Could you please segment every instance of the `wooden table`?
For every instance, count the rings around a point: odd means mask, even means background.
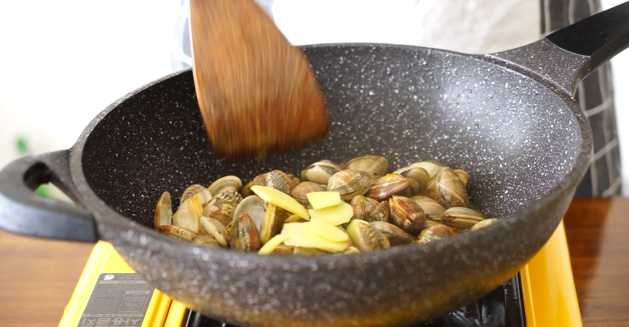
[[[579,199],[574,201],[566,216],[565,223],[578,295],[585,326],[629,326],[629,199]],[[0,327],[41,327],[56,326],[91,249],[91,245],[83,244],[29,239],[0,232]]]

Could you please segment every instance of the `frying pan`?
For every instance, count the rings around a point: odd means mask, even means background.
[[[332,123],[328,138],[297,151],[275,155],[263,162],[226,160],[216,156],[208,145],[196,102],[191,71],[180,72],[152,83],[116,101],[91,122],[71,149],[16,160],[0,171],[0,226],[10,232],[35,236],[80,241],[109,240],[132,267],[152,285],[205,314],[245,326],[400,326],[430,317],[480,297],[514,275],[547,240],[560,221],[589,162],[592,149],[591,130],[573,98],[576,83],[596,67],[629,45],[629,2],[555,32],[540,41],[513,50],[485,55],[470,55],[418,47],[375,44],[336,44],[308,46],[304,49],[325,92]],[[268,256],[202,247],[162,236],[151,228],[153,206],[162,191],[169,190],[178,196],[187,184],[209,182],[220,176],[232,174],[247,178],[276,167],[294,173],[314,161],[327,158],[339,162],[364,153],[383,154],[397,166],[431,158],[471,172],[471,199],[487,214],[501,218],[498,223],[479,231],[419,246],[402,246],[383,251],[353,255],[295,256]],[[59,186],[81,206],[71,207],[34,196],[32,188],[49,180]]]

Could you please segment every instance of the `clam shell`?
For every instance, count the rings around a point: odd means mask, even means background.
[[[290,194],[294,198],[299,202],[304,205],[308,205],[308,200],[306,196],[308,193],[324,191],[325,187],[319,184],[310,181],[306,181],[300,183],[291,190]]]
[[[226,226],[231,222],[233,218],[234,206],[229,202],[225,202],[215,198],[209,203],[204,206],[202,215],[208,217],[216,219]]]
[[[384,175],[388,170],[389,164],[386,158],[382,156],[376,155],[364,155],[352,159],[348,161],[345,165],[345,169],[350,169],[356,171],[360,171],[368,173],[374,177],[378,177]]]
[[[390,213],[389,202],[387,201],[383,201],[379,203],[378,204],[370,214],[368,217],[369,217],[370,221],[383,221],[387,222],[389,221]]]
[[[425,214],[427,219],[439,220],[442,216],[445,209],[440,203],[430,197],[424,196],[418,195],[420,196],[414,196],[410,198],[421,206]]]
[[[469,229],[473,231],[478,230],[484,228],[497,222],[499,220],[495,218],[487,218],[473,225],[471,229]]]
[[[158,201],[155,208],[154,213],[154,219],[153,223],[155,228],[158,228],[159,226],[172,224],[172,216],[173,216],[171,196],[169,192],[163,192]]]
[[[354,215],[353,214],[353,218],[358,219],[369,221],[368,217],[370,216],[371,211],[373,211],[378,204],[377,200],[360,195],[356,195],[350,202],[352,206]]]
[[[428,227],[421,232],[417,239],[417,243],[421,244],[429,242],[434,240],[441,239],[449,237],[456,235],[456,231],[452,228],[448,226],[441,224],[435,224],[429,227]]]
[[[414,166],[408,166],[403,168],[399,169],[394,172],[395,173],[408,178],[410,182],[413,195],[424,191],[429,183],[431,178],[427,171],[423,168]]]
[[[359,219],[354,219],[348,224],[347,231],[355,247],[362,251],[372,251],[390,248],[390,243],[387,238],[367,222]]]
[[[410,191],[411,184],[408,178],[402,176],[397,174],[388,174],[377,179],[370,188],[366,195],[379,201],[387,199],[394,195],[405,193]]]
[[[203,213],[203,208],[200,198],[192,197],[181,204],[177,210],[173,215],[172,221],[174,226],[175,225],[179,227],[185,228],[195,233],[199,233],[199,219]]]
[[[409,166],[409,167],[413,167],[422,168],[427,172],[430,178],[434,178],[439,172],[442,168],[447,167],[443,164],[435,160],[426,160],[428,161],[423,161],[414,163],[410,165]]]
[[[218,179],[211,184],[208,189],[213,196],[216,196],[220,192],[225,189],[233,189],[238,192],[242,186],[242,182],[240,178],[236,176],[231,175],[229,176],[225,176]]]
[[[372,181],[372,179],[370,175],[366,173],[358,171],[354,171],[349,169],[345,169],[336,173],[329,178],[327,187],[328,191],[332,191],[339,192],[343,200],[350,201],[355,196],[364,194],[368,191]]]
[[[357,195],[351,200],[351,204],[353,209],[354,214],[353,218],[358,219],[364,220],[369,222],[374,221],[388,221],[389,217],[389,209],[387,201],[383,201],[379,203],[377,200],[367,197],[361,195]]]
[[[442,222],[447,225],[460,229],[467,229],[471,228],[478,223],[485,219],[485,216],[480,212],[469,208],[463,207],[452,207],[443,212]]]
[[[194,196],[200,197],[202,204],[206,204],[212,199],[212,195],[209,190],[205,187],[199,184],[194,184],[185,189],[181,196],[180,203],[184,202],[188,199]]]
[[[219,193],[215,195],[213,200],[214,200],[218,201],[222,203],[228,203],[232,205],[234,208],[242,199],[242,197],[240,193],[236,190],[232,188],[223,188]]]
[[[158,231],[159,231],[170,236],[178,239],[190,241],[197,236],[197,234],[185,228],[173,225],[163,225],[158,227]]]
[[[257,227],[247,213],[244,213],[237,217],[233,223],[229,243],[230,247],[237,250],[249,252],[256,251],[260,248],[261,244]]]
[[[454,207],[467,207],[469,204],[469,198],[465,186],[454,172],[449,168],[442,168],[440,172],[431,180],[425,192],[427,196],[434,199],[447,208]]]
[[[409,198],[401,196],[394,196],[389,199],[390,217],[391,222],[407,232],[415,235],[421,231],[425,224],[425,215],[422,208],[414,201]]]
[[[235,209],[233,213],[233,218],[239,217],[245,213],[252,219],[255,224],[258,231],[261,231],[265,219],[266,207],[267,207],[265,203],[261,198],[256,195],[251,195],[242,200]]]
[[[222,246],[227,246],[228,242],[228,236],[225,227],[219,220],[203,216],[200,219],[201,226],[206,233],[214,238],[215,241]]]
[[[292,174],[287,173],[288,178],[289,182],[288,183],[290,191],[292,191],[301,181],[300,179]]]
[[[412,243],[415,239],[413,236],[395,225],[387,222],[381,221],[375,221],[370,223],[372,227],[378,231],[386,237],[389,241],[392,246]]]
[[[462,169],[454,169],[453,171],[461,181],[465,187],[466,185],[467,187],[470,177],[469,173]]]
[[[200,235],[193,238],[192,241],[193,243],[210,247],[218,247],[220,246],[219,242],[210,235]]]
[[[287,174],[279,170],[273,170],[266,173],[256,176],[253,180],[253,185],[258,185],[271,187],[283,192],[289,194],[294,182],[294,180]]]
[[[301,172],[301,179],[321,184],[327,184],[330,177],[341,170],[340,166],[333,162],[329,160],[324,160],[313,163]]]

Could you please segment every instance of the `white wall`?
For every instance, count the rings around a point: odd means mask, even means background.
[[[612,59],[612,67],[613,71],[618,131],[620,142],[620,147],[622,159],[623,183],[623,195],[629,195],[629,48]],[[626,2],[626,0],[602,0],[602,4],[607,8]]]
[[[176,22],[181,0],[110,0],[106,1],[84,0],[34,0],[30,1],[0,1],[0,167],[15,156],[14,141],[17,134],[26,134],[35,153],[69,147],[92,117],[117,98],[139,86],[172,71],[171,59]],[[536,29],[522,30],[517,27],[518,23],[537,26],[537,12],[530,9],[538,0],[466,0],[466,8],[440,10],[440,0],[320,0],[316,1],[276,0],[275,14],[279,24],[291,40],[297,43],[344,41],[376,41],[418,44],[443,47],[458,37],[460,49],[470,52],[480,49],[515,46],[535,39]],[[625,191],[629,193],[629,91],[629,50],[613,59],[621,140],[624,159]],[[517,36],[499,40],[492,32],[491,24],[498,24],[504,33]],[[468,13],[477,11],[479,3],[492,5],[492,15]],[[309,6],[305,16],[295,15],[294,6],[298,3]],[[497,3],[512,4],[511,9],[500,10]],[[618,4],[623,0],[603,0],[605,5]],[[360,14],[356,14],[355,7],[360,6]],[[459,20],[465,11],[465,21]],[[380,7],[384,1],[388,6]]]
[[[0,165],[4,164],[14,155],[13,142],[17,133],[26,134],[36,152],[70,147],[84,127],[97,113],[114,100],[137,87],[170,72],[170,52],[173,42],[175,18],[180,2],[171,0],[111,0],[103,1],[81,0],[37,0],[33,1],[0,1]]]

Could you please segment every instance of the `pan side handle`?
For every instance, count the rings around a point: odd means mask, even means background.
[[[599,66],[629,46],[629,1],[586,18],[549,34],[542,40],[514,49],[486,55],[489,59],[496,59],[523,71],[536,74],[557,87],[562,92],[574,97],[577,83]]]
[[[62,202],[40,197],[34,193],[34,189],[41,184],[51,182],[62,190],[76,202],[76,190],[70,174],[68,160],[69,150],[44,154],[36,157],[26,156],[13,161],[0,171],[0,228],[12,233],[38,237],[87,242],[95,242],[98,238],[95,220],[92,215],[80,208]]]

